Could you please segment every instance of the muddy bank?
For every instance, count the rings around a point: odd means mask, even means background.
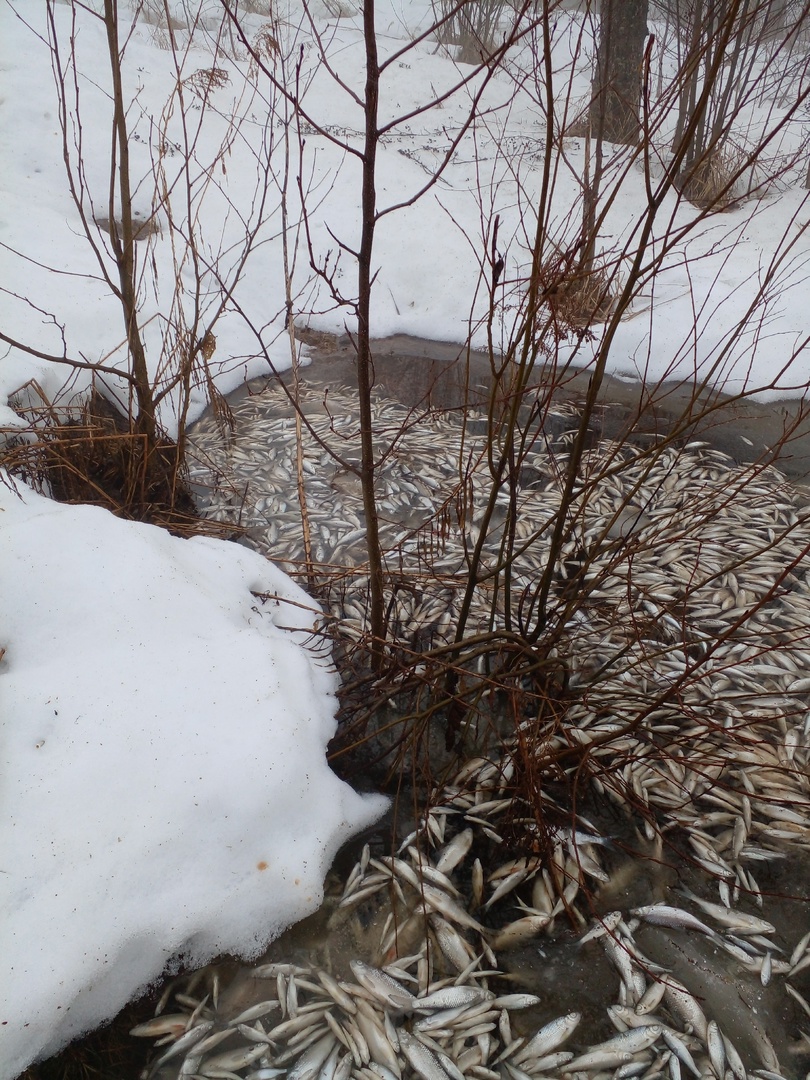
[[[802,400],[786,399],[773,403],[733,402],[730,397],[713,391],[699,395],[693,402],[693,386],[680,382],[663,383],[651,389],[638,382],[606,376],[599,393],[600,410],[595,420],[598,434],[607,438],[634,439],[670,433],[677,426],[680,441],[703,438],[739,462],[775,462],[788,477],[799,482],[810,482],[810,416],[805,415]],[[466,402],[481,404],[487,401],[492,379],[489,358],[483,353],[467,353],[463,346],[400,335],[374,340],[375,384],[406,405],[456,409]],[[308,384],[325,388],[354,385],[354,351],[350,339],[302,329],[298,339],[309,346],[310,363],[304,376]],[[558,375],[557,401],[581,402],[588,388],[589,372],[581,370]],[[551,368],[538,366],[531,385],[538,385],[555,377]],[[709,412],[699,419],[685,423],[683,418]],[[254,392],[265,380],[254,380],[250,387]]]

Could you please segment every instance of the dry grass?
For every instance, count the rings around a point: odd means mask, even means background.
[[[99,394],[93,393],[84,405],[72,408],[52,406],[40,391],[41,407],[17,410],[30,422],[24,431],[9,430],[0,452],[0,463],[11,474],[60,502],[100,506],[121,517],[161,525],[180,535],[202,534],[231,538],[240,532],[239,528],[202,520],[198,517],[193,497],[184,481],[176,445],[166,441],[157,446],[147,472],[142,461],[143,436],[130,430],[126,420]]]
[[[143,1003],[137,1002],[130,1004],[109,1023],[96,1031],[75,1041],[54,1057],[30,1066],[18,1080],[105,1080],[112,1077],[133,1078],[139,1076],[146,1063],[144,1049],[137,1041],[129,1036],[129,1030],[142,1019]]]
[[[586,328],[591,324],[604,322],[609,319],[615,307],[617,296],[619,291],[615,277],[608,269],[602,266],[595,266],[588,274],[574,276],[561,282],[552,288],[548,295],[548,303],[558,324],[562,327],[569,326],[578,330]]]
[[[560,250],[547,257],[539,269],[541,293],[551,317],[551,328],[555,342],[588,334],[590,325],[606,322],[614,312],[621,285],[614,268],[596,260],[590,269],[583,269],[570,253]]]
[[[727,145],[720,145],[711,150],[680,177],[680,189],[686,199],[702,210],[721,211],[729,209],[740,202],[739,179],[743,163],[743,155]]]

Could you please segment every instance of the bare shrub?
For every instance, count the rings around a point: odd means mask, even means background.
[[[505,20],[514,15],[513,5],[507,0],[469,0],[465,3],[459,3],[455,0],[432,0],[437,26],[437,38],[442,45],[456,47],[455,57],[460,63],[476,64],[484,57],[493,52],[498,43],[498,35],[502,32]]]
[[[775,392],[783,372],[726,399],[717,388],[742,336],[760,334],[795,240],[788,231],[727,338],[698,360],[700,303],[675,352],[695,356],[694,379],[674,417],[647,425],[645,409],[667,395],[666,383],[644,382],[619,431],[606,436],[603,388],[622,325],[676,249],[739,196],[736,182],[770,140],[798,119],[806,90],[737,159],[725,132],[744,99],[733,93],[733,73],[757,87],[759,59],[737,5],[709,32],[692,9],[693,41],[656,97],[651,81],[653,41],[643,57],[639,145],[615,146],[588,122],[584,158],[568,154],[560,136],[577,130],[581,110],[558,107],[570,90],[554,66],[557,3],[442,4],[422,40],[379,51],[373,4],[363,5],[363,54],[352,83],[334,67],[323,19],[305,5],[302,19],[321,69],[360,109],[363,130],[340,129],[313,109],[302,90],[301,41],[275,20],[259,32],[239,21],[242,5],[223,3],[227,31],[250,56],[245,85],[281,132],[263,130],[278,156],[259,160],[255,210],[228,275],[200,233],[200,194],[241,134],[231,128],[216,159],[199,169],[195,132],[180,98],[165,107],[154,150],[155,212],[175,244],[177,288],[165,311],[159,381],[129,373],[134,416],[125,436],[136,447],[151,437],[160,476],[164,441],[156,425],[155,400],[181,390],[176,467],[184,460],[185,412],[192,386],[209,386],[217,321],[225,309],[241,311],[262,356],[271,359],[262,328],[240,307],[236,289],[273,190],[284,239],[284,331],[289,335],[293,374],[278,390],[290,458],[265,506],[250,506],[248,486],[228,477],[209,479],[223,528],[240,527],[323,598],[343,673],[340,758],[364,748],[363,763],[382,762],[392,784],[409,774],[426,788],[443,781],[462,757],[480,752],[504,763],[503,791],[520,798],[523,820],[509,822],[511,846],[548,855],[550,831],[585,797],[610,799],[630,811],[647,837],[663,845],[691,805],[723,798],[742,816],[749,782],[762,815],[744,826],[761,840],[769,807],[798,798],[806,781],[785,737],[806,702],[780,672],[764,705],[748,692],[746,665],[763,655],[766,669],[798,667],[798,641],[809,622],[788,600],[802,591],[799,566],[810,550],[806,515],[764,456],[744,470],[695,443],[695,433],[755,391]],[[463,371],[464,392],[447,415],[432,411],[429,394],[400,407],[377,397],[371,298],[378,276],[375,230],[385,217],[413,207],[447,175],[467,140],[487,141],[491,159],[473,154],[480,223],[465,237],[478,269],[470,330],[486,343],[482,372]],[[346,315],[352,351],[353,396],[314,399],[298,372],[295,324],[307,315],[294,284],[297,239],[327,303]],[[415,123],[460,100],[465,104],[442,148],[413,187],[390,197],[378,178],[377,151]],[[386,79],[428,35],[456,45],[471,69],[455,70],[449,87],[394,115],[379,106]],[[330,248],[323,247],[306,178],[324,142],[357,169],[357,228],[329,223]],[[88,446],[127,444],[82,416],[79,438],[44,440],[24,467],[67,489],[77,471],[94,477]],[[130,199],[120,225],[108,222],[117,271],[130,290],[124,306],[130,354],[136,360],[143,285],[133,267],[134,219]],[[518,101],[538,119],[530,153],[510,157],[500,120]],[[189,76],[175,45],[178,95],[190,88],[205,106],[227,76],[216,61]],[[744,889],[750,878],[740,837],[717,828],[711,842]],[[423,455],[435,433],[448,466],[430,483],[406,457]],[[226,448],[240,416],[211,391],[217,437]],[[639,203],[631,225],[613,232],[609,217],[631,181]],[[185,125],[175,175],[165,141],[175,109]],[[501,74],[511,80],[515,100],[491,109],[486,93]],[[767,763],[759,776],[733,772],[733,761],[758,752]],[[589,32],[570,15],[570,49],[580,61]],[[745,537],[747,499],[767,503],[752,538]],[[500,203],[518,208],[510,238],[499,233]],[[351,505],[350,528],[335,536],[338,505]],[[677,217],[672,207],[682,192],[699,208]],[[73,172],[76,205],[88,222],[83,186]],[[116,130],[122,157],[127,145],[126,116]],[[183,274],[193,279],[193,304],[185,301]],[[730,709],[721,692],[731,687],[739,704]],[[119,170],[114,179],[125,196],[129,178]],[[675,104],[681,109],[674,145],[671,140]],[[406,506],[410,484],[422,502]],[[779,625],[786,611],[801,626]],[[315,486],[330,471],[330,491]]]
[[[738,203],[745,194],[742,189],[741,176],[745,166],[745,155],[727,142],[716,147],[702,157],[700,161],[679,177],[679,186],[685,198],[699,208],[723,211]]]

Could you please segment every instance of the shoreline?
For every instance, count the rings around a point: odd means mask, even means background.
[[[702,438],[740,464],[772,464],[799,486],[810,485],[810,416],[803,414],[803,400],[787,398],[768,403],[735,400],[732,396],[710,390],[699,394],[692,407],[699,418],[685,425],[677,440],[683,444]],[[372,341],[376,386],[410,407],[431,406],[441,409],[461,408],[465,401],[484,405],[492,382],[488,355],[478,352],[467,352],[464,346],[400,334]],[[666,435],[687,414],[694,389],[682,381],[665,382],[648,389],[644,383],[606,374],[598,395],[599,407],[595,425],[597,436],[612,439],[634,438]],[[325,389],[354,385],[354,352],[350,339],[320,332],[299,329],[296,339],[309,348],[301,375],[308,385]],[[557,400],[580,404],[587,392],[590,376],[587,369],[569,369],[558,377]],[[257,378],[230,394],[231,399],[256,391],[275,375]],[[550,367],[538,364],[530,386],[554,377]],[[289,369],[279,375],[287,383],[292,376]]]

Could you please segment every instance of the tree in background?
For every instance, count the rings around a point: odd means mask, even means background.
[[[647,36],[648,0],[602,0],[599,11],[599,28],[593,88],[592,117],[592,128],[596,138],[627,145],[636,145],[640,137],[640,107],[644,53]]]
[[[742,113],[766,93],[778,100],[783,82],[795,75],[797,67],[806,67],[806,51],[801,45],[808,19],[807,2],[790,4],[774,0],[692,0],[691,4],[676,3],[675,24],[682,59],[678,95],[678,113],[672,145],[673,155],[681,155],[682,162],[677,180],[678,186],[690,201],[702,206],[716,201],[731,202],[738,180],[757,162],[732,143],[732,127]],[[771,140],[765,138],[763,150]]]

